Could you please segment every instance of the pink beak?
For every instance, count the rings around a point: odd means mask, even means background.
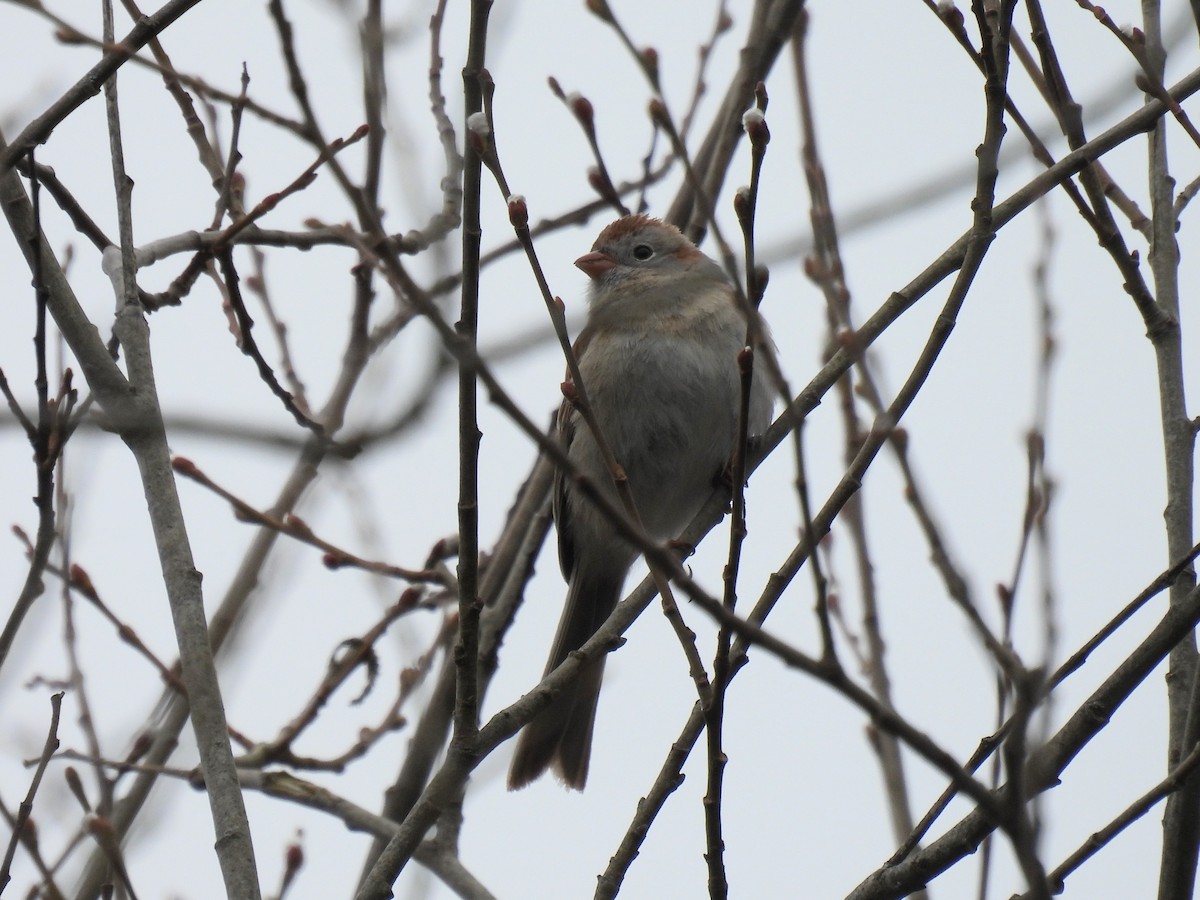
[[[580,257],[575,261],[575,265],[592,279],[598,278],[606,272],[616,267],[617,263],[607,254],[597,251],[592,251]]]

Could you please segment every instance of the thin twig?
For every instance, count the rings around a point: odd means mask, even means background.
[[[26,825],[30,820],[36,795],[46,769],[52,757],[59,747],[58,728],[64,692],[59,691],[51,696],[51,717],[46,739],[27,792],[19,806],[8,845],[0,866],[0,894],[11,880],[10,870],[18,843],[24,838]]]

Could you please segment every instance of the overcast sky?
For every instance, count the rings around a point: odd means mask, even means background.
[[[1163,467],[1153,351],[1112,263],[1061,193],[1005,227],[993,246],[931,378],[904,420],[915,468],[976,599],[995,624],[995,584],[1010,581],[1025,500],[1025,433],[1031,423],[1039,345],[1033,270],[1045,250],[1057,345],[1048,427],[1048,465],[1058,489],[1050,512],[1059,661],[1166,567]],[[966,56],[921,2],[812,3],[809,47],[816,120],[857,321],[863,320],[970,228],[974,151],[982,136],[982,82]],[[733,897],[843,897],[895,849],[863,715],[824,687],[757,652],[731,689],[727,726],[727,862]],[[500,898],[589,896],[696,698],[676,639],[654,604],[608,664],[587,791],[577,796],[546,779],[515,795],[504,791],[505,747],[471,779],[462,860]],[[587,201],[588,146],[545,82],[548,76],[592,99],[605,155],[617,181],[636,176],[648,147],[647,86],[610,29],[572,2],[497,3],[489,52],[498,145],[512,189],[526,196],[535,221]],[[934,572],[892,458],[881,454],[863,488],[897,708],[961,760],[995,727],[994,668]],[[284,541],[267,567],[263,592],[222,670],[230,724],[266,740],[295,714],[339,640],[361,634],[400,590],[395,583],[322,567],[319,552]],[[444,383],[421,425],[348,466],[328,465],[298,511],[322,535],[365,556],[418,567],[432,543],[456,530],[457,461],[454,382]],[[87,570],[108,604],[165,660],[173,660],[173,634],[134,463],[117,439],[94,433],[74,437],[67,454],[72,559]],[[758,227],[773,275],[764,304],[790,384],[802,387],[821,366],[825,310],[796,253],[809,234],[792,70],[783,59],[769,82],[771,131]],[[236,348],[214,287],[203,279],[182,306],[151,317],[157,378],[166,413],[304,436]],[[1161,672],[1147,680],[1047,797],[1043,860],[1051,867],[1165,774],[1165,694]],[[214,193],[158,76],[127,65],[119,81],[137,244],[210,225]],[[419,226],[438,205],[442,156],[427,108],[428,3],[394,4],[388,19],[413,34],[389,55],[389,151],[383,194],[390,231]],[[349,250],[270,251],[266,274],[301,376],[320,406],[338,370],[350,303]],[[204,0],[163,37],[177,68],[233,92],[245,63],[254,100],[295,115],[265,4]],[[0,798],[15,807],[46,732],[48,680],[65,676],[59,586],[52,577],[0,679]],[[538,346],[495,364],[504,387],[540,423],[558,401],[562,362],[528,266],[515,256],[484,271],[479,342],[486,349],[532,334]],[[128,847],[139,896],[202,899],[221,894],[205,797],[167,781]],[[96,51],[57,43],[48,23],[13,3],[0,7],[0,124],[9,140],[95,62]],[[263,886],[274,891],[286,842],[302,828],[308,859],[292,898],[347,896],[369,842],[327,815],[248,795]],[[287,5],[325,134],[346,137],[363,121],[355,26],[336,2],[297,0]],[[1125,49],[1073,3],[1046,3],[1057,50],[1094,136],[1141,105]],[[703,757],[698,750],[630,871],[623,897],[703,896]],[[90,609],[79,607],[81,649],[106,753],[122,756],[159,697],[159,680]],[[637,42],[658,48],[668,105],[685,109],[715,4],[610,2]],[[543,553],[485,703],[485,717],[517,698],[539,679],[564,589],[553,552]],[[96,97],[62,124],[39,152],[109,234],[117,234],[102,99]],[[785,448],[753,476],[743,586],[752,599],[797,541],[794,465]],[[270,506],[292,467],[295,451],[203,436],[179,424],[170,446],[252,505]],[[334,756],[386,709],[397,672],[426,648],[441,618],[422,613],[381,645],[383,687],[357,708],[344,689],[299,752]],[[1066,897],[1149,897],[1157,880],[1161,810],[1151,812],[1069,881]],[[186,481],[179,485],[209,608],[219,602],[254,531],[211,494]],[[429,330],[416,325],[373,363],[349,411],[352,428],[386,421],[410,401],[431,354]],[[491,545],[536,449],[496,408],[483,404],[481,544]],[[0,241],[0,365],[24,403],[33,401],[32,291],[15,241]],[[313,160],[312,150],[248,114],[240,142],[249,199],[280,190]],[[949,289],[943,284],[895,325],[871,352],[888,399],[907,376]],[[71,276],[82,304],[107,337],[114,298],[96,254],[52,208],[45,224],[55,247],[74,246]],[[36,529],[29,445],[7,417],[0,432],[0,487],[5,524]],[[538,244],[549,282],[578,324],[586,278],[573,267],[609,215]],[[409,735],[401,730],[341,776],[312,777],[373,811],[403,758]],[[831,394],[804,430],[813,500],[819,506],[845,469],[836,400]],[[1060,690],[1053,721],[1072,712],[1162,615],[1161,597]],[[265,227],[297,228],[312,215],[334,224],[353,218],[333,179],[327,175],[269,215]],[[812,653],[820,652],[810,577],[800,574],[769,623],[777,634]],[[443,39],[450,116],[460,124],[466,3],[451,3]],[[697,127],[702,135],[735,62],[747,22],[741,9],[714,55]],[[1021,600],[1016,647],[1031,665],[1044,649],[1035,567]],[[1145,141],[1136,138],[1104,160],[1127,192],[1145,204]],[[848,537],[833,528],[831,573],[855,629],[861,614]],[[37,800],[45,832],[78,816],[56,763]],[[1183,3],[1167,3],[1165,20],[1185,24],[1168,63],[1168,85],[1200,64]],[[1034,90],[1014,65],[1011,92],[1057,156],[1066,152]],[[1039,168],[1010,127],[997,198],[1021,187]],[[1181,231],[1185,365],[1196,345],[1188,326],[1197,284],[1188,210]],[[718,591],[727,532],[720,528],[691,563],[699,583]],[[943,790],[945,777],[906,755],[916,815]],[[484,179],[485,250],[510,238],[500,191]],[[14,598],[26,573],[22,545],[0,540],[0,586]],[[1170,157],[1180,187],[1200,171],[1197,149],[1173,126]],[[978,862],[970,860],[933,885],[936,898],[972,896]],[[413,265],[422,280],[456,268],[458,235]],[[1025,889],[1001,840],[993,897]],[[141,273],[142,287],[162,290],[185,263],[178,255]],[[736,235],[729,199],[749,169],[739,161],[719,201],[726,235]],[[100,32],[97,8],[47,4],[90,33]],[[61,725],[64,746],[84,749],[71,696]],[[713,631],[698,609],[684,609],[709,660]],[[680,182],[677,174],[651,192],[651,212],[664,212]],[[420,896],[425,876],[413,865],[397,885],[397,896]],[[1137,23],[1138,3],[1106,4],[1117,24]],[[907,208],[881,221],[869,211],[900,197]],[[23,892],[34,876],[19,852],[14,889]],[[175,765],[193,766],[196,753],[187,732]],[[967,811],[956,805],[935,834]],[[451,896],[434,881],[427,896]]]

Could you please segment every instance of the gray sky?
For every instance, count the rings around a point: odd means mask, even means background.
[[[1058,659],[1076,648],[1165,567],[1163,471],[1153,351],[1112,263],[1061,193],[1000,232],[931,377],[904,421],[916,470],[979,605],[997,623],[994,585],[1010,580],[1024,504],[1025,454],[1039,347],[1032,271],[1053,229],[1048,265],[1058,347],[1048,429],[1048,463],[1058,488],[1051,511]],[[812,3],[809,47],[819,140],[837,214],[848,216],[946,177],[955,190],[844,233],[842,249],[857,320],[862,321],[970,227],[970,186],[952,180],[972,163],[982,132],[981,79],[938,21],[919,2]],[[863,715],[822,686],[757,652],[729,693],[726,858],[734,897],[842,897],[894,849]],[[548,778],[515,795],[504,791],[505,748],[472,778],[462,839],[462,860],[499,898],[589,896],[696,697],[677,643],[655,603],[608,665],[587,792],[571,795]],[[498,144],[512,188],[526,196],[535,221],[589,199],[587,144],[545,83],[548,76],[592,99],[605,156],[617,180],[635,176],[648,145],[647,87],[609,29],[572,3],[497,4],[490,53]],[[868,473],[864,492],[897,708],[960,759],[995,725],[994,669],[931,567],[892,458],[884,453]],[[400,588],[351,571],[327,572],[317,551],[284,540],[265,573],[266,589],[222,672],[230,723],[261,740],[274,735],[318,682],[335,643],[365,631]],[[348,467],[328,466],[298,512],[324,536],[363,555],[414,567],[456,524],[456,409],[452,382],[443,385],[421,427]],[[165,661],[173,659],[173,635],[133,461],[114,438],[81,434],[67,452],[72,558],[87,570],[105,599]],[[234,345],[214,286],[202,280],[182,306],[151,317],[157,378],[166,411],[300,434]],[[1148,679],[1046,797],[1043,859],[1053,866],[1165,773],[1165,692],[1160,675]],[[214,194],[157,75],[126,66],[119,81],[138,244],[210,224]],[[389,57],[391,145],[384,195],[391,230],[407,230],[437,207],[441,156],[427,108],[427,3],[395,10],[412,41]],[[309,394],[322,403],[337,371],[349,305],[348,250],[271,251],[266,274]],[[177,68],[234,92],[245,61],[254,99],[291,114],[294,107],[263,5],[206,0],[164,37]],[[140,896],[206,898],[221,892],[204,796],[166,781],[128,849]],[[480,340],[485,348],[533,330],[543,343],[495,367],[506,389],[540,423],[558,401],[562,362],[527,265],[513,256],[483,274]],[[28,680],[64,676],[59,588],[52,578],[0,680],[7,725],[0,736],[0,796],[13,807],[28,783],[20,760],[36,755],[44,737],[49,689]],[[249,794],[248,803],[264,887],[275,890],[286,840],[303,829],[307,863],[292,898],[342,896],[369,843],[331,817]],[[95,51],[59,46],[46,23],[12,4],[1,11],[0,120],[9,139],[94,62]],[[697,752],[629,873],[623,897],[703,896],[703,752]],[[122,755],[159,695],[158,677],[81,604],[81,652],[107,753]],[[347,135],[362,122],[354,30],[332,2],[289,3],[317,111],[328,136]],[[769,83],[771,135],[760,214],[761,246],[783,248],[809,234],[791,64],[782,60]],[[1072,4],[1047,4],[1052,34],[1078,100],[1129,91],[1087,126],[1093,136],[1138,107],[1130,62],[1115,38]],[[750,601],[796,543],[798,522],[793,459],[783,450],[753,476],[742,586]],[[793,256],[776,253],[764,308],[792,387],[802,387],[821,366],[824,304]],[[635,41],[658,48],[668,105],[682,111],[694,80],[695,48],[711,27],[713,4],[612,2]],[[553,553],[545,553],[505,647],[484,716],[514,700],[538,681],[564,590]],[[107,232],[117,234],[101,99],[70,116],[40,152]],[[313,756],[336,755],[386,708],[397,670],[423,651],[441,620],[421,613],[382,644],[382,686],[359,708],[344,689],[298,749]],[[294,455],[176,430],[170,444],[222,485],[260,508],[272,503]],[[1156,880],[1161,811],[1155,809],[1069,880],[1067,897],[1148,897]],[[253,532],[215,496],[186,481],[179,485],[208,604],[218,603]],[[483,405],[481,540],[488,547],[536,452],[496,408]],[[348,416],[353,427],[384,421],[408,402],[429,354],[428,330],[418,325],[373,363]],[[0,315],[0,365],[22,400],[32,400],[32,296],[16,243],[0,241],[7,300]],[[249,199],[279,190],[312,161],[313,152],[249,115],[240,140]],[[889,399],[908,374],[948,291],[944,283],[883,336],[870,357]],[[312,777],[373,811],[404,754],[409,734],[401,730],[342,775]],[[71,275],[82,303],[106,335],[113,299],[96,254],[49,208],[46,227],[55,246],[75,245]],[[585,277],[572,267],[608,216],[538,244],[551,287],[578,322]],[[837,403],[832,393],[805,427],[812,495],[819,506],[844,470]],[[0,433],[0,488],[7,524],[35,528],[28,444],[9,421]],[[1161,597],[1058,692],[1053,723],[1073,710],[1159,618]],[[802,571],[769,623],[777,635],[815,654],[819,647],[811,578]],[[352,217],[332,178],[327,175],[269,215],[267,227],[294,228],[313,215],[335,224]],[[1016,645],[1028,664],[1044,649],[1035,565],[1020,595]],[[466,4],[451,4],[444,37],[445,85],[456,126]],[[834,528],[831,567],[846,615],[858,631],[860,607],[848,536]],[[746,23],[741,12],[713,58],[701,134],[733,66]],[[1104,160],[1126,191],[1144,204],[1144,140],[1136,138]],[[1006,197],[1038,171],[1011,127],[997,197]],[[1013,68],[1012,94],[1058,155],[1065,152],[1027,78]],[[717,592],[728,532],[720,528],[690,563],[699,582]],[[918,817],[944,786],[945,778],[909,754],[910,794]],[[78,816],[55,764],[37,800],[43,818]],[[509,239],[502,197],[484,178],[485,250]],[[0,540],[0,584],[14,598],[26,570],[19,542]],[[1188,258],[1190,209],[1181,231],[1185,355],[1198,272]],[[1180,187],[1196,176],[1200,153],[1172,126],[1171,161]],[[970,896],[978,868],[972,859],[934,884],[937,898]],[[1001,840],[993,896],[1024,889]],[[1171,55],[1167,84],[1198,65],[1194,32]],[[178,255],[141,273],[143,288],[162,289],[184,263]],[[749,168],[737,163],[719,203],[727,237],[737,236],[729,199]],[[683,608],[709,660],[714,631],[697,608]],[[71,696],[61,726],[64,746],[83,749]],[[93,34],[100,29],[95,9],[54,7]],[[652,212],[663,212],[680,181],[675,176],[651,192]],[[397,896],[421,896],[416,866],[399,881]],[[1135,20],[1137,3],[1106,4],[1119,25]],[[33,876],[19,853],[15,884],[23,890]],[[275,347],[263,322],[256,334],[272,360]],[[433,257],[413,264],[419,278],[435,273]],[[195,763],[188,733],[176,765]],[[454,265],[456,234],[438,264]],[[966,812],[956,804],[934,834]],[[377,310],[394,303],[381,288]]]

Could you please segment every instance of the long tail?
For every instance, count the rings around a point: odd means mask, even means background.
[[[587,777],[595,717],[605,660],[603,655],[587,665],[576,680],[564,688],[548,707],[526,726],[519,737],[509,774],[508,785],[510,790],[522,788],[551,768],[565,785],[576,790],[583,790]],[[572,578],[562,616],[545,672],[549,673],[589,639],[608,617],[618,602],[625,575],[586,576],[577,570]]]

